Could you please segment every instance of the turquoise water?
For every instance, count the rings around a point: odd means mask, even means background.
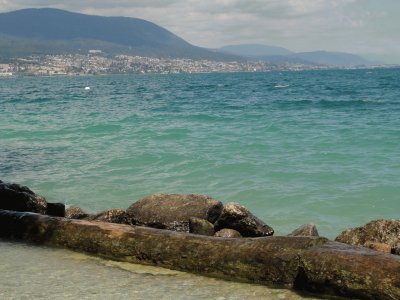
[[[345,228],[360,225],[377,218],[400,218],[400,69],[382,70],[320,71],[225,74],[207,74],[37,78],[0,79],[0,179],[26,185],[49,200],[80,206],[91,212],[116,207],[125,208],[142,197],[157,193],[199,193],[209,195],[225,203],[232,201],[241,203],[274,228],[277,234],[287,234],[303,223],[315,222],[321,235],[333,238]],[[87,84],[91,87],[90,91],[83,89]]]

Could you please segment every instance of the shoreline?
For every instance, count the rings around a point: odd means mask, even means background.
[[[162,71],[158,70],[159,66],[153,70],[154,66],[146,67],[146,71],[141,70],[121,71],[110,71],[80,72],[71,72],[65,71],[55,72],[51,70],[42,71],[42,68],[47,67],[49,63],[44,64],[38,63],[33,64],[39,71],[32,71],[28,72],[14,71],[21,67],[18,63],[18,67],[11,62],[5,72],[0,73],[0,78],[50,77],[75,77],[98,76],[127,75],[168,75],[191,74],[216,74],[239,73],[259,73],[282,72],[322,71],[336,71],[369,70],[392,69],[400,68],[400,65],[382,65],[360,66],[289,66],[275,66],[273,65],[269,66],[268,63],[264,62],[265,66],[259,69],[250,66],[254,65],[257,66],[261,63],[254,61],[249,61],[243,64],[249,64],[249,66],[235,67],[237,69],[233,69],[226,67],[221,68],[218,64],[241,64],[244,62],[229,62],[207,61],[210,66],[218,65],[218,67],[213,67],[206,70],[200,70],[187,68],[179,69],[173,71],[169,70]],[[191,61],[183,59],[184,62]],[[29,68],[29,64],[27,66],[22,68]],[[177,58],[177,62],[182,61]]]

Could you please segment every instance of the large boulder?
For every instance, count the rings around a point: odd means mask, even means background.
[[[133,204],[126,210],[131,223],[134,225],[138,225],[177,231],[189,232],[189,218],[194,217],[204,219],[212,223],[215,222],[221,213],[223,206],[221,202],[207,196],[191,194],[187,195],[175,194],[157,194],[142,199]]]
[[[220,216],[215,224],[215,230],[218,231],[224,228],[234,229],[240,233],[244,237],[253,237],[268,236],[272,236],[274,232],[273,228],[269,226],[255,216],[248,210],[244,207],[236,203],[231,202],[225,205],[222,212]]]
[[[8,183],[0,182],[0,209],[17,211],[26,212],[33,212],[42,214],[46,214],[47,202],[44,197],[36,194],[31,190],[28,187],[17,184]]]
[[[385,220],[381,219],[372,221],[361,227],[353,228],[348,229],[342,232],[335,240],[339,242],[355,245],[359,245],[375,249],[376,250],[382,249],[381,252],[387,252],[386,248],[390,247],[391,253],[400,255],[400,220]]]

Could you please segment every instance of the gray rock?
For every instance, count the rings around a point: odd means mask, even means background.
[[[309,223],[310,224],[305,224],[300,226],[300,227],[296,229],[291,233],[287,235],[289,236],[313,236],[318,237],[319,235],[316,227],[315,224]]]
[[[178,231],[189,232],[189,218],[194,217],[204,219],[212,223],[215,222],[221,213],[223,206],[221,202],[204,195],[196,195],[192,194],[188,195],[172,194],[158,194],[141,199],[133,204],[126,210],[131,223],[134,225],[139,225],[171,230]]]
[[[244,207],[238,204],[234,203],[227,203],[224,207],[222,212],[218,220],[214,225],[216,231],[220,230],[224,228],[235,229],[244,237],[272,236],[274,232],[272,228],[256,217],[249,211]]]
[[[65,217],[71,219],[83,219],[89,217],[89,214],[85,212],[79,207],[75,206],[70,206],[72,207],[68,207],[65,211]]]
[[[207,220],[194,217],[190,217],[192,218],[189,218],[189,232],[191,233],[203,235],[208,236],[213,236],[215,232],[214,229],[214,225],[208,221]]]
[[[0,182],[0,209],[17,211],[26,212],[31,212],[43,214],[47,214],[46,213],[47,202],[44,197],[36,194],[27,187],[15,184]]]
[[[65,217],[65,205],[62,203],[52,203],[48,202],[47,204],[46,213],[48,215],[61,217]]]
[[[225,228],[218,231],[213,235],[216,237],[233,238],[241,238],[242,236],[239,232],[233,229],[232,229]]]
[[[400,255],[400,220],[385,220],[381,219],[372,221],[361,227],[353,228],[348,229],[342,232],[335,240],[339,242],[355,245],[368,246],[373,245],[377,243],[384,244],[389,245],[391,249],[391,253]],[[383,249],[383,245],[379,246]]]

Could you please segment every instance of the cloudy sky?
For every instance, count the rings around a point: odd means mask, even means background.
[[[317,50],[341,51],[365,55],[369,58],[379,59],[388,62],[400,63],[400,0],[164,0],[62,0],[58,1],[42,0],[0,0],[0,12],[33,7],[54,7],[76,12],[108,16],[126,16],[146,19],[166,28],[191,43],[199,46],[213,48],[230,44],[259,43],[284,47],[297,52]]]

